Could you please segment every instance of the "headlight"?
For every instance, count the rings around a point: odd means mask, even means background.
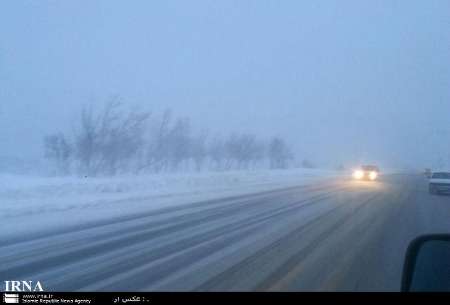
[[[362,179],[364,176],[364,172],[361,170],[355,170],[353,173],[353,178],[358,179]]]
[[[377,172],[373,171],[372,170],[369,174],[370,181],[371,180],[375,180],[377,178],[378,174]]]

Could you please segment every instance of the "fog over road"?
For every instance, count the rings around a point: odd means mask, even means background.
[[[450,232],[450,197],[428,195],[426,178],[413,174],[393,174],[382,176],[378,182],[367,182],[337,179],[302,186],[255,194],[232,197],[150,211],[84,227],[68,228],[64,231],[39,233],[21,240],[4,240],[0,246],[0,280],[40,280],[46,291],[175,291],[354,291],[399,291],[404,253],[410,240],[420,234]]]

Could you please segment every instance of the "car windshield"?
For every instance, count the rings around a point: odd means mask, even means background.
[[[433,173],[432,178],[439,179],[450,179],[450,173],[444,172],[439,172],[437,173]]]
[[[169,291],[399,291],[404,257],[408,243],[420,234],[450,232],[450,184],[436,179],[450,179],[450,56],[450,0],[421,1],[297,0],[170,0],[150,1],[88,0],[2,0],[0,10],[0,291],[27,291],[39,282],[45,292],[67,291],[150,292]]]

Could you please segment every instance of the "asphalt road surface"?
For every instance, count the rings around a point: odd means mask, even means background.
[[[305,186],[189,204],[135,215],[128,215],[105,222],[52,232],[44,232],[0,243],[0,280],[39,280],[47,291],[358,291],[398,291],[405,250],[410,240],[421,234],[450,232],[450,196],[428,195],[426,179],[418,175],[398,174],[383,176],[377,182],[368,182],[337,179]]]

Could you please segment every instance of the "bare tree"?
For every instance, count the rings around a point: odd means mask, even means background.
[[[141,113],[136,111],[132,111],[125,113],[122,109],[122,104],[117,100],[112,100],[107,104],[101,117],[100,132],[100,149],[102,160],[102,169],[106,174],[115,175],[120,170],[126,170],[132,160],[136,155],[143,143],[143,133],[146,122],[150,113]]]
[[[169,156],[171,168],[171,170],[178,170],[180,166],[183,162],[188,160],[190,156],[191,140],[190,132],[191,132],[190,126],[190,122],[188,118],[178,118],[168,135]]]
[[[291,151],[284,140],[279,137],[273,137],[269,144],[268,153],[270,167],[276,169],[282,169],[288,167],[288,163],[292,160],[293,156]]]
[[[233,133],[228,139],[225,144],[226,154],[229,160],[233,160],[235,165],[240,169],[248,169],[251,164],[255,164],[259,161],[264,157],[264,145],[258,141],[255,135],[249,134],[238,135]]]
[[[71,159],[81,174],[93,176],[98,175],[114,175],[124,172],[137,172],[143,170],[157,172],[170,170],[176,171],[194,167],[198,171],[202,170],[206,163],[212,164],[214,169],[218,170],[239,169],[249,169],[265,162],[265,157],[269,159],[271,168],[286,168],[293,157],[291,150],[283,139],[276,137],[267,145],[253,134],[242,134],[234,133],[225,139],[218,136],[207,142],[207,132],[196,134],[192,132],[189,118],[173,118],[171,111],[167,109],[159,120],[151,120],[149,125],[150,113],[124,109],[123,105],[118,98],[113,98],[106,103],[103,109],[95,113],[91,105],[83,107],[75,132],[75,138],[70,142],[61,134],[52,135],[45,138],[44,143],[47,158],[54,160],[60,172],[68,173],[70,169]],[[304,162],[303,166],[309,166]]]
[[[222,170],[224,165],[223,163],[226,157],[225,144],[223,140],[218,136],[216,136],[209,144],[208,146],[207,153],[209,157],[213,163],[216,170]]]
[[[172,114],[171,110],[166,110],[163,115],[160,121],[158,126],[156,126],[155,131],[150,131],[150,135],[146,160],[146,167],[151,169],[156,172],[159,172],[168,168],[169,152],[169,147],[168,138],[171,126]]]
[[[114,175],[120,170],[127,170],[127,168],[137,154],[143,143],[143,131],[150,113],[143,113],[135,111],[131,111],[127,113],[123,111],[122,106],[119,100],[115,98],[108,102],[101,113],[97,115],[93,112],[92,107],[83,109],[81,116],[81,127],[77,134],[76,140],[77,156],[83,173],[89,175],[95,175],[99,174]]]
[[[191,149],[190,151],[192,159],[194,160],[195,168],[197,171],[201,171],[203,168],[203,166],[207,156],[207,148],[206,146],[207,134],[206,132],[202,132],[201,134],[197,136],[192,138],[191,143]]]
[[[55,162],[58,172],[65,175],[69,174],[70,168],[70,159],[72,152],[72,147],[61,132],[57,134],[49,135],[44,138],[44,142],[45,156],[46,158]]]
[[[84,173],[90,175],[94,174],[94,165],[95,159],[98,154],[98,139],[99,137],[98,132],[99,120],[95,116],[93,110],[92,105],[88,106],[84,106],[81,112],[79,129],[77,132],[75,140],[76,157],[79,162],[79,170]]]
[[[228,170],[229,170],[234,166],[238,167],[239,157],[240,159],[239,137],[236,133],[232,133],[227,139],[224,143],[224,162],[223,169]]]

